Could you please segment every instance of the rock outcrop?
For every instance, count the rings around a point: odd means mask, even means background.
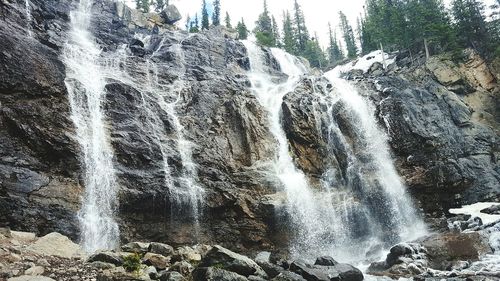
[[[394,66],[383,72],[376,75],[372,73],[358,74],[351,77],[366,96],[370,98],[377,107],[380,124],[385,128],[390,138],[390,143],[397,160],[398,169],[413,195],[419,200],[426,214],[437,216],[447,212],[448,208],[481,201],[498,201],[500,192],[499,149],[498,145],[499,129],[498,108],[494,105],[499,103],[500,89],[491,71],[482,59],[472,51],[465,51],[468,58],[464,63],[456,63],[441,57],[434,57],[424,64],[415,63],[409,64],[404,57],[398,58]]]

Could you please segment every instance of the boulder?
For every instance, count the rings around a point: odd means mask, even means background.
[[[176,6],[172,5],[168,5],[160,14],[160,15],[164,20],[167,24],[173,24],[181,19],[182,19],[182,17],[178,10]]]
[[[146,253],[143,258],[143,263],[147,265],[154,266],[156,269],[161,270],[166,269],[169,265],[170,267],[170,258],[164,256],[159,254],[150,253]]]
[[[332,258],[333,257],[325,256],[321,256],[323,257],[318,257],[315,262],[314,265],[327,266],[334,266],[338,264],[339,263]]]
[[[183,261],[177,261],[179,262],[175,262],[170,268],[171,271],[174,271],[179,273],[183,275],[183,276],[187,276],[193,271],[193,267],[189,262]]]
[[[249,281],[246,277],[230,271],[219,268],[211,267],[197,267],[193,272],[193,281]]]
[[[131,242],[121,246],[121,249],[126,252],[137,253],[144,253],[148,252],[150,245],[150,243],[138,242]]]
[[[426,250],[427,257],[429,261],[429,266],[434,269],[443,270],[450,270],[455,263],[461,261],[478,261],[481,255],[493,253],[487,239],[477,232],[470,232],[466,233],[452,233],[436,234],[417,240]]]
[[[171,246],[166,244],[154,242],[151,242],[148,251],[152,253],[159,254],[165,256],[169,256],[173,254],[174,252],[174,248]]]
[[[221,246],[217,245],[210,250],[202,260],[200,266],[204,267],[217,266],[222,268],[226,270],[234,272],[244,276],[257,275],[255,276],[267,277],[267,275],[263,269],[254,261],[247,257],[233,252]]]
[[[87,261],[88,262],[100,262],[112,264],[116,266],[120,266],[123,264],[124,260],[123,256],[117,253],[113,252],[100,252],[90,256]]]
[[[291,271],[300,275],[305,279],[308,281],[330,281],[330,277],[327,272],[323,269],[316,268],[303,262],[298,261],[294,261],[290,266],[290,271]]]
[[[184,281],[186,280],[182,274],[178,272],[174,271],[170,271],[172,272],[164,272],[160,277],[160,281]]]
[[[306,281],[301,275],[288,271],[284,271],[272,279],[270,280],[277,281]]]
[[[143,270],[144,274],[148,276],[153,280],[155,280],[159,279],[158,273],[157,269],[153,266],[149,266]]]
[[[66,258],[70,258],[84,255],[80,245],[74,243],[67,237],[61,234],[56,232],[52,232],[40,238],[34,243],[27,247],[27,250],[38,254],[52,256],[56,256]]]
[[[363,273],[357,268],[349,264],[343,263],[339,263],[333,266],[334,270],[338,272],[341,281],[361,281],[365,278],[364,277]]]
[[[354,281],[362,281],[364,277],[361,271],[353,266],[349,264],[341,263],[337,263],[333,266],[317,265],[311,265],[298,261],[294,261],[290,266],[290,271],[294,272],[301,275],[305,279],[309,281],[331,280]],[[324,262],[327,263],[331,263],[331,259],[326,259],[330,262]]]

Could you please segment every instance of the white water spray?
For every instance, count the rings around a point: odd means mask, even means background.
[[[260,104],[265,108],[268,113],[268,120],[270,126],[270,130],[277,142],[277,154],[272,165],[273,173],[279,180],[283,186],[287,199],[287,210],[290,216],[290,220],[294,223],[295,227],[296,237],[292,243],[299,249],[306,245],[311,246],[318,237],[318,228],[321,224],[320,217],[314,198],[314,194],[310,188],[304,173],[295,167],[291,156],[289,152],[288,143],[285,133],[281,125],[281,106],[285,95],[293,90],[299,82],[302,75],[306,73],[307,69],[298,59],[279,49],[272,49],[272,55],[277,59],[280,64],[281,69],[288,77],[286,81],[282,83],[273,82],[273,78],[269,72],[263,60],[264,53],[260,47],[249,41],[244,41],[250,59],[251,71],[248,75],[252,84],[252,89]]]
[[[102,105],[105,94],[105,82],[99,63],[101,51],[88,30],[91,17],[92,0],[81,0],[77,9],[71,13],[71,23],[72,27],[69,40],[64,49],[63,57],[67,70],[66,85],[68,90],[71,109],[71,116],[76,127],[77,136],[82,152],[85,193],[83,197],[82,206],[78,214],[81,230],[81,239],[83,248],[90,253],[100,249],[112,249],[119,245],[119,231],[118,226],[114,219],[114,213],[118,205],[117,196],[117,186],[115,172],[113,165],[113,154],[107,132]]]
[[[31,25],[32,19],[31,8],[29,0],[25,0],[25,10],[26,16],[27,28],[28,36],[31,37],[32,37],[32,30]]]

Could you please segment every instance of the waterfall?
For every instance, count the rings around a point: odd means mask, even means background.
[[[141,129],[141,134],[146,135],[145,141],[150,144],[159,147],[161,154],[165,186],[168,190],[172,214],[172,218],[182,212],[194,222],[194,233],[196,237],[199,231],[199,219],[204,191],[198,182],[197,168],[192,158],[193,142],[185,138],[185,131],[177,112],[177,108],[182,105],[182,92],[188,87],[183,76],[185,72],[185,65],[181,43],[176,43],[169,46],[164,46],[164,37],[152,54],[143,60],[130,60],[126,50],[127,46],[123,46],[108,58],[108,62],[104,74],[106,78],[117,81],[133,88],[139,92],[141,100],[140,108],[141,116],[140,120],[144,125]],[[179,60],[175,66],[180,76],[171,83],[163,83],[159,77],[161,63],[156,63],[156,57],[163,47]],[[179,154],[181,164],[180,171],[175,171],[168,163],[169,151],[173,146]],[[163,122],[161,114],[166,114],[175,133],[174,141],[170,138]],[[136,38],[146,43],[144,48],[150,48],[151,40],[150,36],[144,37],[137,34]],[[175,172],[178,176],[174,177]]]
[[[317,130],[323,134],[331,154],[339,154],[346,159],[345,171],[337,171],[338,167],[331,167],[323,176],[320,186],[312,186],[302,171],[295,166],[289,151],[288,141],[281,124],[281,106],[285,95],[294,90],[307,70],[300,60],[278,49],[271,49],[272,56],[277,60],[283,73],[288,76],[285,82],[274,76],[266,64],[263,49],[250,42],[244,42],[250,59],[251,70],[248,75],[256,98],[268,113],[270,130],[276,140],[278,151],[273,164],[273,176],[279,179],[287,199],[286,207],[289,218],[289,226],[294,236],[289,244],[292,256],[311,259],[321,255],[330,255],[347,262],[357,261],[367,253],[389,247],[394,243],[421,235],[424,230],[423,224],[417,215],[392,162],[386,135],[378,127],[373,106],[361,97],[346,81],[331,78],[336,90],[326,94],[310,93],[318,98],[315,115],[318,119]],[[345,135],[334,116],[335,108],[341,103],[345,105],[350,125],[356,131],[352,139]]]
[[[294,57],[286,53],[279,49],[272,49],[272,54],[279,61],[282,71],[289,76],[286,81],[282,83],[275,83],[266,66],[263,60],[264,55],[260,47],[249,41],[244,41],[250,60],[251,70],[248,76],[252,85],[252,90],[260,104],[265,108],[268,114],[268,121],[270,126],[270,130],[277,142],[277,154],[272,164],[273,174],[282,183],[287,199],[287,209],[291,220],[298,226],[293,229],[297,232],[297,236],[293,244],[298,244],[306,246],[310,246],[317,237],[318,226],[322,223],[318,222],[319,214],[314,201],[314,195],[303,172],[296,168],[288,149],[288,141],[281,125],[281,107],[284,95],[293,90],[300,80],[302,75],[306,72],[306,67]]]
[[[118,189],[113,162],[113,153],[107,132],[102,104],[105,94],[105,81],[99,62],[101,51],[88,30],[91,14],[92,0],[81,0],[76,10],[71,13],[71,30],[69,40],[64,49],[63,59],[67,69],[67,76],[65,82],[68,90],[71,109],[71,116],[76,128],[77,137],[82,151],[82,158],[84,173],[83,181],[85,188],[81,208],[78,214],[81,230],[81,239],[83,248],[89,253],[101,249],[111,249],[117,247],[119,240],[119,231],[118,226],[114,219],[114,213],[118,205],[117,194]]]
[[[28,36],[31,37],[32,37],[32,32],[31,23],[32,21],[31,8],[29,0],[25,0],[25,7],[27,27]]]

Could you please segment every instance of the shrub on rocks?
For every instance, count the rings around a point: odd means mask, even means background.
[[[141,266],[141,256],[137,253],[133,253],[123,258],[123,267],[129,272],[137,272],[140,270]]]

